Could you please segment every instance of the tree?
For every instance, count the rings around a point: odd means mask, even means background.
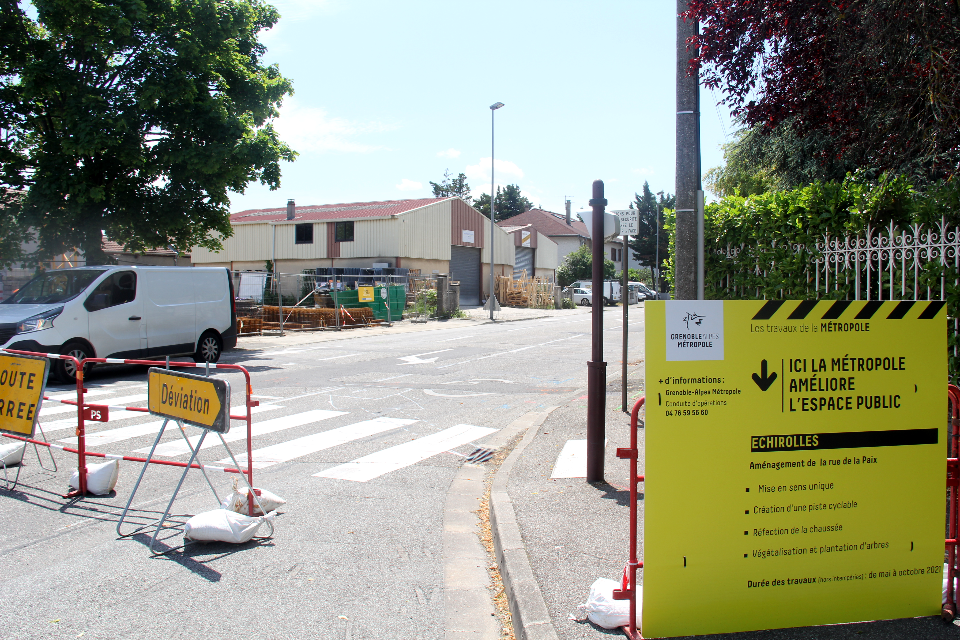
[[[511,183],[502,189],[498,186],[496,198],[496,217],[499,222],[524,212],[533,208],[532,202],[521,194],[519,186]],[[485,216],[490,218],[490,195],[482,194],[474,201],[473,206]]]
[[[710,88],[722,87],[726,94],[725,101],[749,128],[758,128],[761,135],[774,134],[781,125],[789,127],[799,141],[815,137],[811,156],[826,166],[832,163],[895,173],[926,181],[955,175],[960,162],[960,3],[951,0],[691,0],[684,17],[701,21],[702,29],[692,48],[691,73],[704,66],[703,81]]]
[[[468,203],[470,203],[472,199],[466,177],[464,173],[460,173],[457,177],[451,178],[449,170],[445,170],[443,182],[439,183],[430,181],[434,196],[438,198],[455,197],[459,197]]]
[[[219,236],[231,236],[228,191],[242,192],[254,179],[274,189],[280,185],[280,160],[293,161],[297,154],[279,139],[271,124],[283,97],[292,93],[292,85],[275,67],[260,63],[266,48],[257,41],[259,31],[273,27],[280,17],[276,9],[258,0],[181,1],[177,0],[33,0],[38,18],[31,20],[16,0],[0,1],[0,188],[24,190],[19,222],[37,229],[41,258],[77,247],[84,252],[88,265],[103,262],[102,233],[134,252],[172,245],[182,252],[195,245],[220,249]]]
[[[581,245],[578,249],[568,254],[557,270],[557,279],[560,287],[566,287],[578,280],[590,280],[592,276],[592,253],[587,245]],[[616,274],[615,265],[610,259],[604,259],[604,280],[613,280]]]
[[[657,242],[659,238],[659,255],[661,262],[668,258],[669,244],[669,237],[663,227],[663,210],[675,207],[675,196],[659,192],[655,194],[649,189],[649,185],[645,180],[642,194],[635,194],[635,201],[629,207],[638,209],[638,234],[631,237],[629,244],[634,258],[640,265],[644,265],[652,269],[657,268]]]
[[[745,197],[771,190],[788,190],[802,187],[817,181],[842,181],[846,175],[857,171],[858,167],[850,161],[835,157],[830,148],[830,138],[816,131],[799,136],[791,120],[783,122],[768,130],[761,125],[739,130],[732,142],[723,145],[725,166],[712,168],[704,176],[705,187],[718,196],[737,195]]]

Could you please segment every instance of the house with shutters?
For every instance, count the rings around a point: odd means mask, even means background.
[[[223,249],[219,252],[195,246],[190,253],[195,266],[222,266],[236,271],[264,269],[267,261],[273,260],[278,273],[296,273],[319,267],[370,267],[374,265],[417,270],[423,275],[446,274],[460,283],[461,305],[477,304],[488,296],[491,232],[489,220],[459,197],[301,206],[290,200],[285,207],[241,211],[230,215],[233,237],[223,239]],[[517,235],[495,226],[494,231],[494,272],[501,275],[513,275],[516,258]],[[548,238],[539,234],[535,240],[537,251],[534,268],[553,281],[557,264],[557,246]]]

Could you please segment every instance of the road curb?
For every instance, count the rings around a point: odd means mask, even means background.
[[[492,485],[490,503],[490,520],[496,557],[513,619],[514,632],[518,640],[560,640],[533,572],[516,518],[516,512],[507,491],[507,486],[512,469],[528,444],[536,437],[539,428],[556,406],[547,411],[534,414],[528,414],[521,419],[529,418],[526,435],[510,454],[495,474]]]

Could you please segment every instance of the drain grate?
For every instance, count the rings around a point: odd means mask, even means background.
[[[487,461],[492,458],[495,453],[494,450],[483,448],[476,448],[471,454],[467,456],[467,461],[479,464]]]

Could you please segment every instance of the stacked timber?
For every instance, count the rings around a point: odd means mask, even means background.
[[[554,303],[553,298],[553,285],[545,278],[536,277],[527,278],[525,269],[518,280],[508,276],[497,276],[495,283],[495,293],[500,304],[504,306],[534,308],[552,308]]]

